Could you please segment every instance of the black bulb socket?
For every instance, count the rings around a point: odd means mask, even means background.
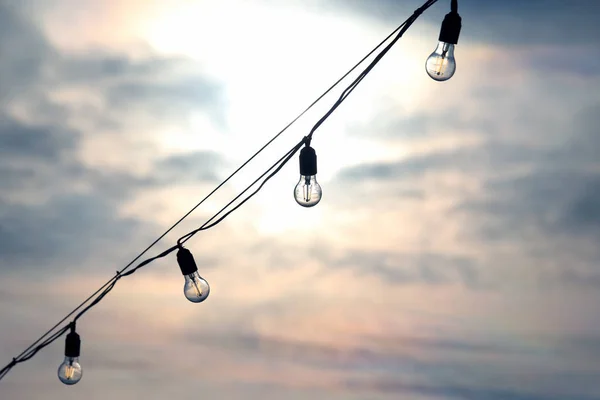
[[[445,17],[442,24],[439,37],[439,41],[451,44],[457,44],[459,37],[462,25],[462,20],[460,16],[457,12],[449,12]]]
[[[181,247],[177,253],[177,260],[180,268],[183,275],[189,275],[199,270],[198,269],[192,254],[188,249]]]
[[[65,346],[65,356],[74,358],[80,356],[80,350],[81,342],[80,337],[75,331],[71,331],[66,337]]]
[[[315,150],[311,146],[306,146],[301,150],[299,159],[300,163],[300,175],[305,176],[313,176],[317,174],[317,158]]]

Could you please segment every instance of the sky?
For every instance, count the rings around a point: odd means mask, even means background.
[[[451,2],[441,0],[425,13],[314,136],[323,198],[315,208],[298,207],[291,194],[300,176],[295,158],[253,198],[215,228],[200,233],[186,244],[211,288],[209,299],[197,305],[183,297],[183,277],[172,254],[121,280],[107,298],[78,321],[83,378],[76,386],[64,386],[55,375],[65,350],[62,338],[10,372],[0,383],[1,399],[162,399],[172,396],[225,399],[422,400],[456,399],[499,400],[600,399],[600,144],[600,2],[590,0],[458,1],[464,27],[456,49],[457,71],[451,80],[439,84],[426,76],[424,61],[436,47],[440,24]],[[416,9],[421,1],[301,0],[144,1],[140,0],[0,0],[0,363],[4,365],[115,273],[176,221]],[[151,256],[173,245],[176,239],[204,222],[305,135],[341,93],[340,86],[149,252]]]

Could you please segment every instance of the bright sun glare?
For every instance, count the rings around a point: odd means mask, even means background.
[[[255,2],[224,1],[220,2],[183,2],[167,8],[147,25],[144,35],[153,48],[160,53],[183,55],[196,61],[202,72],[222,83],[226,99],[226,135],[201,108],[188,118],[186,133],[179,125],[163,134],[163,146],[173,151],[213,150],[225,155],[234,164],[239,164],[292,118],[390,32],[390,27],[376,26],[349,17]],[[349,101],[342,106],[344,117],[327,121],[327,134],[319,138],[316,151],[342,146],[344,151],[336,151],[336,157],[319,157],[319,181],[324,182],[334,176],[341,168],[361,162],[394,159],[405,155],[403,149],[370,141],[368,131],[363,137],[346,133],[349,125],[365,125],[382,111],[380,105],[395,106],[406,111],[414,107],[415,97],[395,96],[389,91],[398,86],[417,95],[419,83],[409,77],[422,72],[422,62],[407,63],[417,57],[407,57],[414,52],[410,44],[401,48],[402,59],[392,53],[389,62],[379,64],[377,73],[370,75],[366,85],[361,85],[359,98],[368,100],[361,103]],[[266,218],[260,227],[275,232],[289,225],[302,226],[306,214],[285,209],[291,219]],[[279,203],[264,195],[252,200],[274,215],[284,212]],[[241,183],[232,183],[234,190],[242,189],[248,180]],[[335,100],[329,97],[324,105],[328,107]],[[298,168],[294,159],[287,168]],[[295,181],[289,183],[290,197]],[[315,121],[322,113],[310,117]],[[324,197],[328,194],[325,186]]]

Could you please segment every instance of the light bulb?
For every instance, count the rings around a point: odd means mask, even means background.
[[[442,23],[438,40],[440,40],[435,50],[426,60],[426,71],[431,78],[437,81],[445,81],[451,78],[454,74],[456,70],[456,62],[454,56],[454,50],[459,38],[462,22],[461,18],[456,10],[457,8],[456,2],[452,2],[452,11],[446,15]]]
[[[319,203],[322,197],[322,190],[316,179],[317,169],[317,158],[316,153],[313,148],[308,145],[306,145],[300,153],[299,162],[300,160],[300,179],[294,190],[294,198],[299,205],[306,207],[312,207]]]
[[[449,79],[454,75],[456,68],[456,64],[454,56],[454,45],[452,44],[440,41],[436,49],[428,58],[426,62],[426,70],[431,78],[437,81],[444,81]]]
[[[208,296],[210,292],[210,287],[207,281],[200,276],[193,256],[189,250],[182,247],[180,247],[177,256],[177,260],[185,279],[184,292],[185,297],[190,301],[195,303],[199,303],[205,300]]]
[[[184,292],[185,296],[190,302],[198,303],[203,301],[209,296],[210,288],[206,280],[204,280],[196,271],[193,273],[185,276]]]
[[[82,368],[79,362],[80,350],[80,345],[81,343],[79,335],[75,331],[75,324],[71,323],[71,332],[66,336],[65,347],[65,357],[63,362],[59,367],[57,373],[61,382],[68,385],[72,385],[78,383],[82,376]]]
[[[81,379],[82,375],[82,369],[78,357],[71,357],[65,356],[63,363],[59,366],[58,371],[58,376],[62,383],[69,385],[76,384]]]
[[[306,207],[310,207],[314,206],[320,202],[322,195],[322,191],[321,187],[316,180],[316,175],[301,175],[299,181],[294,190],[294,194],[296,202],[300,205]]]

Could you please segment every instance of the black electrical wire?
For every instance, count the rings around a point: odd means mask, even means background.
[[[108,281],[82,302],[72,311],[63,318],[20,354],[15,358],[18,359],[35,346],[60,325],[109,285],[122,273],[130,267],[149,250],[161,240],[217,191],[242,169],[249,163],[307,112],[313,107],[361,64],[394,35],[405,24],[402,24],[393,31],[374,48],[341,77],[306,108],[257,151],[205,197],[161,235],[147,247],[120,271],[119,271]],[[3,378],[0,371],[0,379]]]
[[[147,247],[137,256],[96,291],[87,298],[61,320],[52,327],[37,340],[14,359],[18,360],[26,353],[33,348],[60,325],[102,291],[107,287],[125,271],[130,267],[149,250],[153,247],[209,198],[249,163],[307,112],[313,107],[361,64],[383,45],[383,44],[403,26],[401,25],[391,33],[341,77],[306,108],[257,151],[205,197]],[[0,371],[0,380],[3,376],[2,373],[7,366],[12,364],[10,363]]]
[[[381,59],[395,44],[403,35],[423,12],[437,2],[439,0],[429,0],[424,5],[419,8],[399,27],[399,31],[395,38],[382,50],[362,73],[348,86],[340,96],[338,100],[331,108],[312,128],[309,135],[309,143],[314,133],[322,124],[352,92],[356,87]],[[452,0],[453,4],[457,0]]]
[[[70,327],[74,323],[89,310],[100,302],[114,287],[121,278],[132,274],[144,266],[159,258],[164,257],[172,252],[200,231],[212,228],[245,203],[262,189],[266,182],[279,172],[283,167],[304,144],[309,145],[315,130],[331,115],[381,59],[402,36],[420,15],[428,8],[438,1],[436,0],[429,0],[417,10],[402,24],[397,28],[356,64],[295,118],[214,189],[204,198],[128,264],[60,321],[20,354],[16,357],[0,371],[0,380],[18,363],[24,362],[30,359],[42,349],[61,337]],[[395,34],[399,34],[376,57],[369,65],[346,89],[330,109],[312,128],[309,135],[304,138],[238,195],[201,226],[178,239],[177,245],[173,246],[156,256],[143,261],[132,270],[127,271],[134,263],[165,236],[250,162],[325,96]],[[232,209],[211,224],[209,223],[231,205],[274,168],[276,169],[261,183],[257,189]],[[47,336],[94,297],[93,301],[77,314],[73,321],[47,338]],[[452,10],[456,8],[457,0],[452,0]]]
[[[267,181],[280,171],[283,167],[293,156],[305,142],[305,138],[297,144],[243,191],[218,212],[197,230],[193,231],[192,235],[187,238],[183,242],[187,241],[194,234],[199,231],[209,229],[220,222],[260,191]],[[69,330],[70,326],[74,323],[90,309],[100,302],[115,286],[118,281],[123,277],[133,274],[139,269],[149,264],[156,259],[164,257],[180,247],[182,243],[180,238],[177,245],[170,248],[164,251],[158,255],[142,262],[132,269],[126,272],[117,274],[110,284],[106,286],[100,295],[95,298],[92,302],[77,314],[71,323],[66,325],[39,345],[23,355],[18,359],[16,358],[0,371],[0,380],[4,377],[12,367],[18,363],[26,361],[33,357],[36,353],[56,340]],[[275,168],[275,169],[261,184],[254,192],[228,212],[212,224],[208,225],[217,216],[240,197],[266,175]]]

